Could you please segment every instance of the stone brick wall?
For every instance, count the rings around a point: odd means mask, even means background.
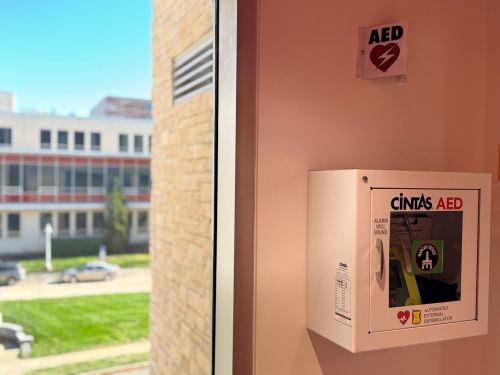
[[[154,0],[153,43],[153,128],[151,222],[150,247],[152,258],[153,288],[151,298],[150,329],[151,351],[151,373],[156,375],[181,374],[209,374],[211,366],[211,282],[212,260],[211,234],[212,200],[212,119],[213,91],[206,91],[176,105],[172,101],[172,60],[212,31],[212,0]]]

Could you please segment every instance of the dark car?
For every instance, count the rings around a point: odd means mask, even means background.
[[[0,285],[13,285],[19,281],[19,280],[23,280],[26,276],[26,270],[22,267],[21,263],[15,262],[0,262]]]

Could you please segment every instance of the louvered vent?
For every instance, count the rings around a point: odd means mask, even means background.
[[[173,78],[174,84],[173,99],[174,103],[178,103],[212,87],[213,83],[213,38],[209,37],[181,55],[174,60],[174,65]]]

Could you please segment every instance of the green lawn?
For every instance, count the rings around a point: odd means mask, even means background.
[[[149,254],[133,254],[111,255],[107,256],[106,261],[109,263],[116,264],[123,268],[145,268],[149,267]],[[52,261],[53,271],[59,272],[67,268],[80,266],[90,261],[94,261],[98,260],[98,257],[89,257],[76,257],[53,259]],[[28,273],[33,272],[41,272],[45,271],[45,259],[37,259],[35,260],[23,260],[21,263]]]
[[[138,354],[110,358],[102,360],[94,361],[68,365],[52,368],[37,370],[29,372],[24,375],[76,375],[85,372],[103,369],[147,361],[149,357],[149,353],[140,353]]]
[[[27,333],[34,335],[35,339],[32,356],[43,356],[104,346],[133,342],[147,338],[148,328],[149,293],[133,293],[96,296],[90,296],[56,299],[45,299],[26,301],[10,301],[0,302],[0,310],[3,314],[4,321],[22,325]]]

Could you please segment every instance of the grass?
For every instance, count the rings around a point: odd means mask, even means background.
[[[116,264],[123,268],[145,268],[149,267],[149,254],[131,254],[109,255],[105,258],[108,263]],[[88,262],[98,260],[98,257],[87,256],[83,257],[56,258],[52,260],[53,271],[58,272],[62,271],[67,268],[81,266]],[[21,263],[28,273],[37,272],[45,272],[45,259],[37,259],[35,260],[23,260]]]
[[[103,369],[147,361],[149,357],[149,353],[140,353],[131,355],[116,357],[100,360],[56,367],[32,371],[25,374],[26,375],[76,375],[85,372]]]
[[[128,343],[147,338],[148,332],[149,293],[133,293],[96,296],[90,296],[55,299],[45,299],[25,301],[10,301],[0,302],[0,310],[3,314],[5,321],[22,325],[27,333],[34,335],[35,339],[32,349],[32,357],[51,355],[103,346]]]

